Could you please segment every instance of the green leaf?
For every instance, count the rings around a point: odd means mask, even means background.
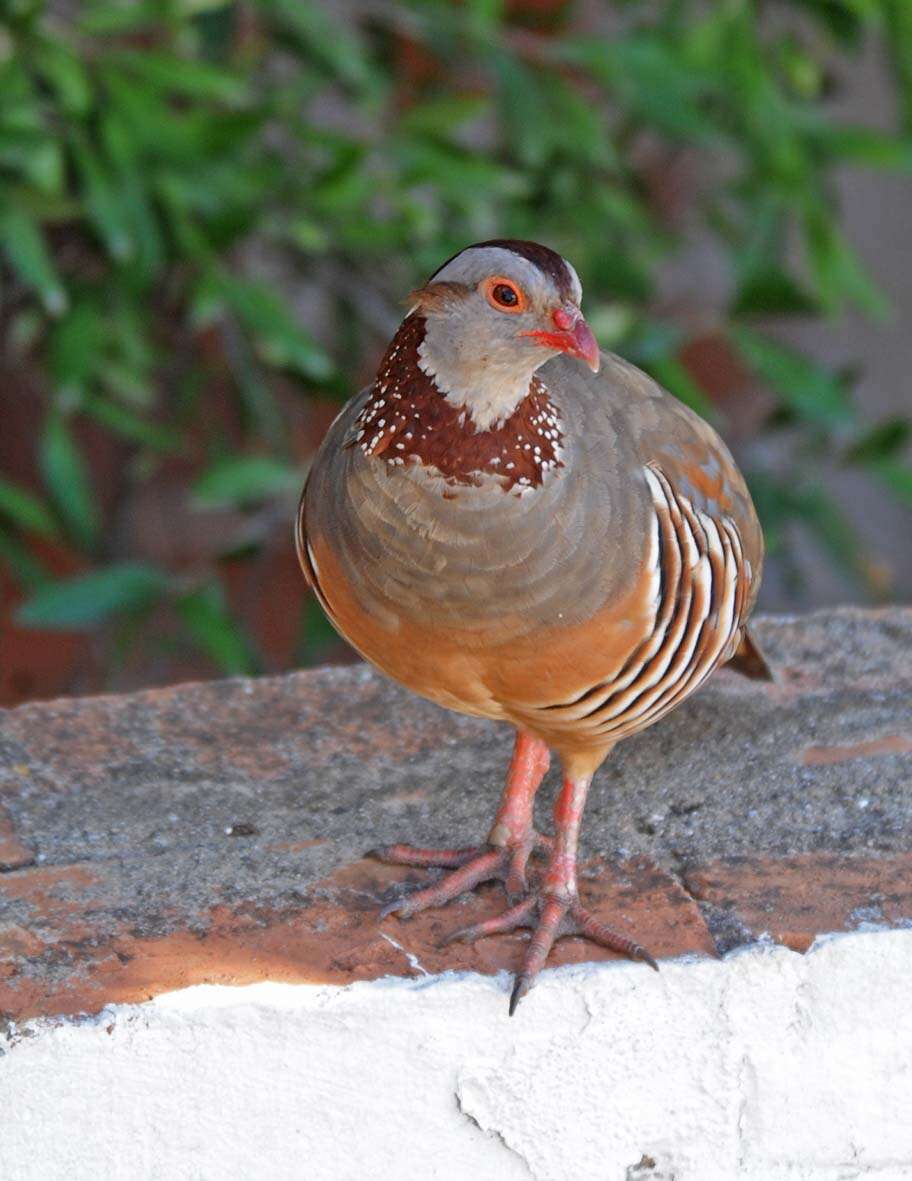
[[[84,65],[61,39],[48,37],[35,47],[33,60],[38,71],[56,93],[64,110],[77,115],[85,115],[89,109],[92,99],[91,85]]]
[[[67,306],[67,295],[61,279],[47,250],[43,236],[36,222],[20,207],[0,211],[0,243],[5,251],[12,267],[24,284],[38,293],[48,313],[55,316],[63,313]]]
[[[809,314],[819,311],[819,302],[791,276],[776,266],[762,266],[746,276],[738,292],[732,310],[733,315],[766,315]]]
[[[864,463],[881,460],[888,457],[896,457],[905,447],[912,435],[912,423],[902,418],[891,418],[874,426],[852,445],[845,456],[849,462]]]
[[[404,112],[399,122],[399,133],[434,135],[443,138],[448,138],[468,121],[475,119],[486,112],[488,108],[487,100],[476,95],[462,94],[448,94],[437,98],[418,102]]]
[[[305,216],[296,216],[290,222],[288,226],[289,237],[300,250],[307,253],[323,253],[331,247],[331,239],[325,228],[313,219]]]
[[[86,33],[100,35],[134,32],[149,26],[155,31],[159,30],[162,18],[162,8],[160,0],[136,0],[127,4],[111,0],[89,0],[78,8],[80,26]]]
[[[647,125],[652,124],[671,138],[704,142],[721,134],[703,107],[710,89],[707,81],[674,43],[650,32],[642,31],[611,40],[591,36],[584,39],[566,38],[552,50],[555,59],[583,66],[613,91],[628,116],[632,114]]]
[[[32,595],[16,612],[16,620],[21,626],[57,630],[87,630],[98,626],[117,614],[139,611],[151,605],[169,590],[169,577],[164,572],[146,564],[126,562],[49,584]]]
[[[774,343],[744,327],[733,327],[730,331],[731,338],[747,363],[780,397],[785,404],[802,419],[831,426],[852,421],[853,413],[844,384],[836,377],[788,347]]]
[[[845,456],[847,462],[862,466],[889,489],[902,502],[912,505],[912,465],[902,457],[912,436],[912,422],[903,418],[892,418],[876,425],[854,443]]]
[[[850,46],[856,45],[863,28],[861,5],[843,0],[794,0],[795,6],[806,9],[839,40]]]
[[[29,546],[21,539],[10,534],[0,525],[0,564],[13,574],[19,585],[29,589],[43,585],[47,580],[47,574],[42,564],[36,559]]]
[[[35,145],[28,153],[24,162],[24,170],[29,180],[43,196],[50,198],[63,196],[65,171],[65,160],[61,145],[56,139],[47,138],[42,142]]]
[[[907,0],[883,0],[884,18],[886,26],[885,49],[890,56],[899,97],[903,126],[907,134],[912,134],[912,8]]]
[[[259,282],[222,275],[216,281],[215,289],[255,339],[262,357],[271,365],[292,369],[306,377],[321,381],[326,380],[333,375],[333,365],[328,355],[297,323],[287,305],[277,293]]]
[[[866,167],[912,171],[912,141],[892,134],[861,126],[822,124],[817,137],[826,149],[840,157],[844,161]]]
[[[274,392],[256,360],[248,338],[230,322],[222,336],[242,406],[256,434],[260,435],[277,453],[282,454],[288,443],[282,414],[279,410]]]
[[[112,258],[123,263],[131,258],[135,252],[134,226],[130,208],[116,179],[83,135],[74,133],[71,145],[79,176],[88,217]]]
[[[66,421],[59,412],[53,411],[47,416],[39,446],[39,460],[45,482],[59,513],[79,542],[85,545],[91,545],[99,529],[99,517],[85,461],[75,442]]]
[[[250,455],[246,456],[229,456],[216,461],[200,477],[194,486],[193,493],[196,500],[201,506],[243,506],[286,493],[302,484],[301,472],[267,456]]]
[[[895,456],[888,456],[881,459],[866,461],[866,468],[877,478],[900,500],[906,504],[912,506],[912,466]]]
[[[97,398],[89,398],[84,405],[85,412],[101,422],[116,434],[131,442],[139,444],[160,452],[175,452],[181,449],[182,443],[180,434],[176,429],[163,426],[144,419],[130,410],[115,403]]]
[[[226,605],[222,588],[215,583],[181,597],[178,602],[177,609],[193,641],[214,661],[221,671],[228,675],[247,675],[255,672],[255,665],[251,655],[249,645],[238,625],[232,618]]]
[[[333,19],[332,5],[327,12],[322,5],[292,0],[260,0],[261,7],[276,19],[290,35],[294,37],[305,52],[305,59],[314,61],[318,67],[349,86],[360,88],[369,82],[369,57],[362,46],[353,21],[342,19],[340,14]]]
[[[140,51],[121,50],[109,56],[108,62],[122,68],[143,81],[165,92],[198,100],[210,99],[230,103],[241,103],[249,96],[246,81],[238,74],[206,61],[148,49]]]
[[[51,515],[39,499],[31,493],[17,485],[4,479],[0,479],[0,513],[26,532],[34,533],[44,537],[53,537],[56,533],[56,527]]]
[[[94,303],[84,299],[77,299],[69,313],[57,322],[50,333],[48,358],[53,379],[58,391],[70,397],[82,395],[96,373],[98,362],[106,347],[107,327],[101,311]]]
[[[883,321],[889,316],[890,307],[886,299],[867,275],[856,254],[828,214],[814,208],[807,213],[804,219],[805,241],[808,263],[814,278],[818,296],[823,305],[835,309],[845,300],[851,301],[874,318]]]
[[[502,54],[496,62],[500,90],[499,105],[505,128],[506,139],[521,164],[528,168],[540,168],[550,156],[550,124],[547,94],[549,79],[539,71],[528,68],[520,61]]]

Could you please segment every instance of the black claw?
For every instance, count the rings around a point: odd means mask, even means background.
[[[381,909],[379,913],[379,920],[381,921],[393,914],[399,913],[399,917],[407,917],[407,900],[400,898],[388,904]]]
[[[378,860],[382,862],[388,859],[391,846],[379,846],[370,849],[365,852],[364,856]]]
[[[511,994],[509,1004],[509,1015],[513,1016],[519,1003],[528,992],[531,987],[532,981],[527,975],[521,973],[516,977]]]
[[[659,966],[655,959],[643,948],[638,946],[635,950],[634,954],[635,958],[647,964],[655,971],[659,972]]]

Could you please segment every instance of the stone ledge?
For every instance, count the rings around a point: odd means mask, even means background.
[[[622,1181],[779,1181],[912,1176],[912,1126],[906,1117],[912,1038],[906,992],[912,965],[912,611],[899,609],[762,620],[757,629],[778,673],[773,686],[747,682],[726,671],[666,721],[620,746],[598,777],[586,815],[581,893],[599,917],[635,932],[662,960],[659,976],[577,939],[565,940],[514,1019],[506,1018],[507,975],[522,955],[522,934],[439,951],[440,936],[503,906],[495,886],[410,922],[377,919],[380,904],[425,875],[363,860],[364,848],[406,837],[420,843],[470,843],[486,831],[509,755],[509,733],[423,704],[363,667],[26,706],[0,715],[0,1102],[8,1119],[0,1145],[0,1176],[39,1181],[148,1177],[297,1180],[304,1160],[313,1178],[433,1175],[444,1181],[600,1177]],[[543,788],[539,824],[546,829],[555,774]]]
[[[407,837],[419,843],[470,843],[486,831],[509,753],[509,736],[502,727],[446,713],[405,693],[365,667],[315,670],[282,678],[181,686],[128,696],[38,703],[0,714],[0,1013],[11,1019],[98,1011],[111,1001],[139,1001],[188,984],[272,980],[334,983],[455,968],[492,972],[515,967],[522,935],[501,937],[468,949],[437,950],[440,936],[501,906],[496,888],[417,920],[376,922],[376,908],[398,888],[423,876],[359,860],[365,847]],[[764,934],[800,950],[823,932],[912,922],[909,849],[912,827],[911,610],[821,612],[805,619],[761,619],[757,629],[777,671],[776,684],[750,683],[726,671],[670,718],[619,747],[597,780],[583,830],[589,864],[582,888],[599,914],[633,930],[662,957],[723,952]],[[566,940],[554,964],[612,958],[580,940]],[[540,822],[546,829],[554,772],[543,793]]]

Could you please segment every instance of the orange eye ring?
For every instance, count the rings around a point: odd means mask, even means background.
[[[528,301],[524,294],[515,282],[503,276],[495,275],[484,280],[483,290],[488,303],[497,311],[509,314],[516,314],[525,311],[528,306]]]

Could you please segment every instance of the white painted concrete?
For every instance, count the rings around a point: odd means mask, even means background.
[[[659,975],[631,963],[548,972],[510,1020],[506,1014],[507,980],[456,974],[337,987],[266,984],[246,988],[198,987],[80,1022],[39,1023],[13,1032],[0,1063],[0,1178],[4,1181],[324,1181],[431,1178],[441,1181],[730,1181],[835,1181],[912,1179],[912,929],[828,937],[803,957],[770,945],[738,952],[723,960],[665,962]]]

